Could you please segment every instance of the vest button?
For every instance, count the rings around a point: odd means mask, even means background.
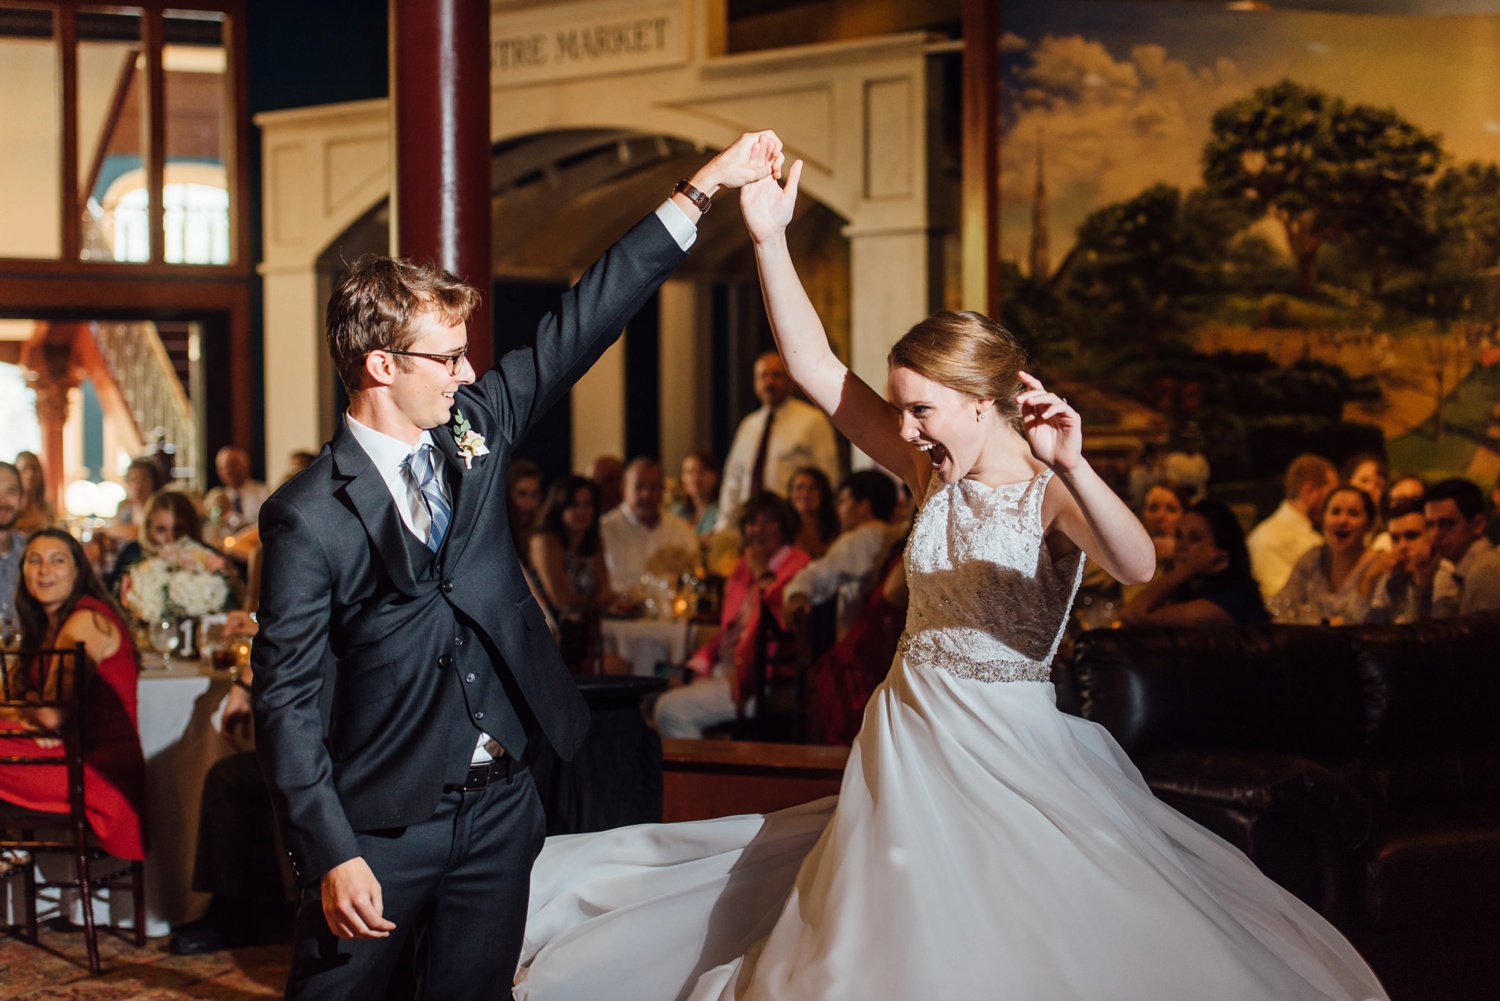
[[[451,580],[443,580],[440,586],[442,591],[445,593],[450,593],[453,589],[453,584]]]
[[[455,646],[459,646],[461,647],[464,643],[464,638],[461,634],[456,635],[454,640]]]
[[[471,672],[465,676],[465,681],[468,683],[473,683],[476,679],[476,674]]]
[[[454,659],[452,655],[446,654],[442,654],[438,659],[439,666],[445,669],[451,668],[454,663]]]
[[[476,720],[483,719],[484,715],[485,715],[483,711],[476,711],[473,715]]]

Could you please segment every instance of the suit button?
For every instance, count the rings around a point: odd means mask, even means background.
[[[450,654],[443,654],[438,659],[439,666],[445,669],[453,667],[454,659]]]
[[[443,580],[440,585],[441,589],[444,593],[450,593],[453,589],[453,584],[451,580]]]
[[[473,683],[476,679],[476,674],[471,672],[465,676],[465,681],[468,683]]]
[[[476,711],[472,716],[477,720],[481,720],[485,715],[483,711]]]
[[[455,646],[461,646],[465,643],[462,634],[456,635],[454,640]]]

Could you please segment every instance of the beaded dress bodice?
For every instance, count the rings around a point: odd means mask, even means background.
[[[935,478],[913,528],[905,554],[910,600],[905,630],[898,648],[910,665],[942,669],[960,677],[986,681],[1046,681],[1083,568],[1083,554],[1076,551],[1054,562],[1043,540],[1042,501],[1052,473],[1049,468],[1026,482],[990,487],[966,479],[947,486]]]

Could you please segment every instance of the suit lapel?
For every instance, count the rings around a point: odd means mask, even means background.
[[[385,480],[340,417],[337,422],[337,430],[331,445],[337,477],[345,481],[338,491],[346,497],[377,549],[394,585],[404,594],[415,595],[419,593],[409,551],[404,537],[407,531]]]
[[[463,458],[459,456],[450,424],[432,429],[431,434],[434,444],[445,458],[448,468],[448,483],[453,499],[453,514],[440,556],[448,567],[456,566],[473,532],[477,517],[496,477],[491,474],[487,464],[499,462],[499,456],[493,451],[483,456],[475,457],[471,468],[466,468]],[[483,435],[486,430],[475,425],[474,430]]]

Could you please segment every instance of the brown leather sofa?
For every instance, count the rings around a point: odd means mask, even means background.
[[[1460,620],[1380,627],[1267,626],[1200,630],[1170,629],[1102,630],[1083,633],[1055,672],[1061,706],[1107,727],[1140,768],[1156,795],[1243,850],[1272,878],[1328,917],[1363,951],[1397,1001],[1500,997],[1500,612]]]

